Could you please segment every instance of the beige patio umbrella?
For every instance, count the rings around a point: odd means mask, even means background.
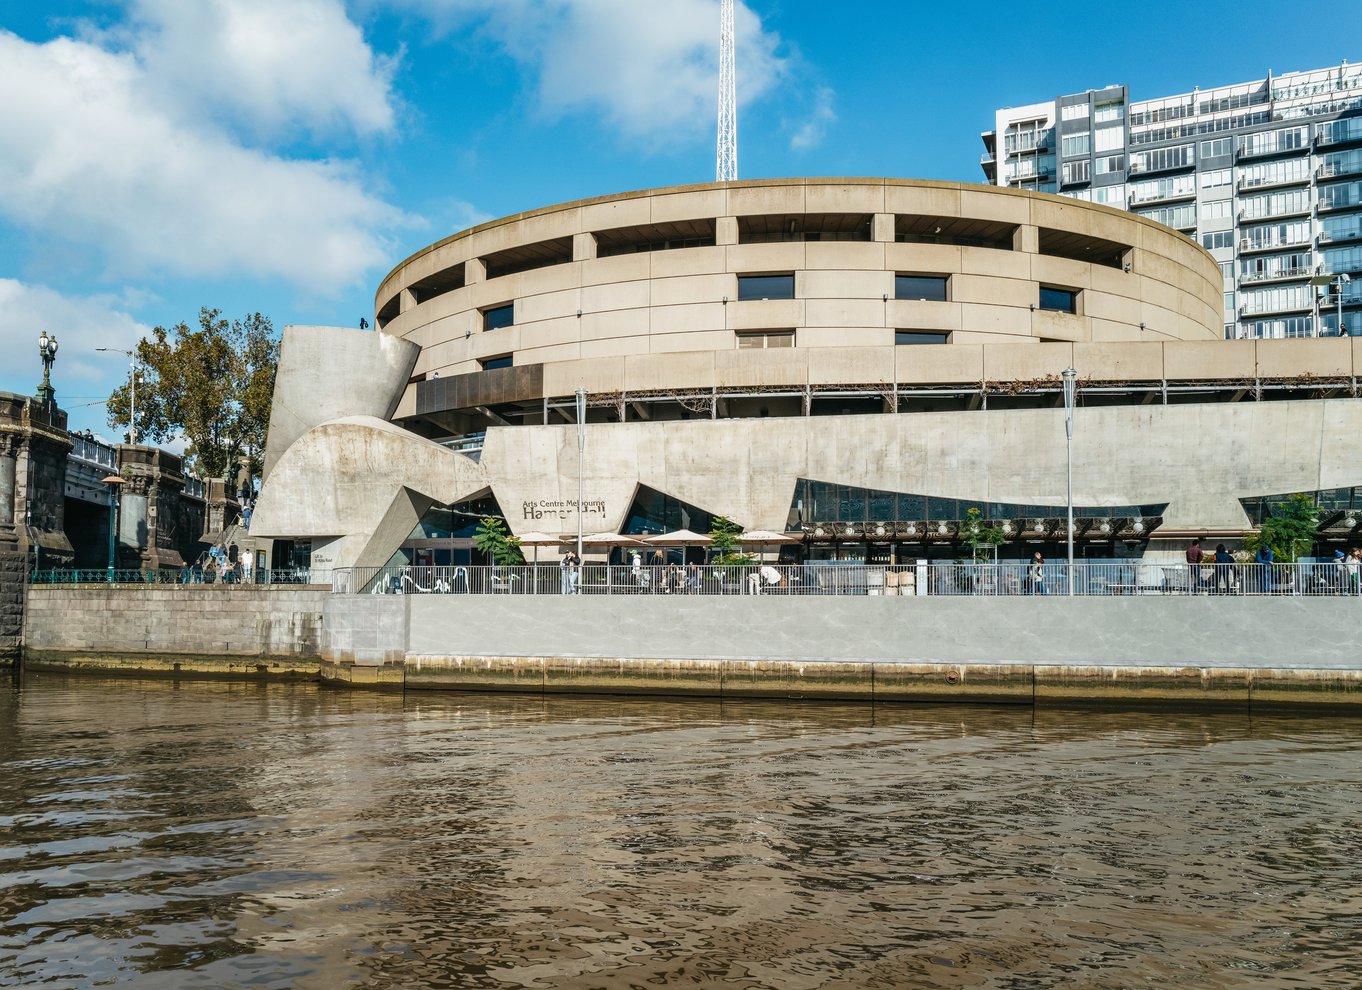
[[[522,535],[517,535],[516,539],[523,546],[530,546],[534,548],[534,563],[537,564],[537,554],[539,546],[551,546],[558,545],[564,541],[558,536],[541,532],[530,532]]]
[[[753,530],[742,533],[738,539],[744,545],[759,545],[759,557],[764,556],[765,546],[771,544],[782,544],[800,542],[797,538],[790,537],[784,534],[763,530]]]
[[[708,534],[701,534],[684,528],[679,530],[644,538],[644,542],[655,546],[684,548],[690,546],[707,546],[713,541]]]

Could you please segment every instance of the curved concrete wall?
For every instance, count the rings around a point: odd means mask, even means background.
[[[385,332],[421,345],[417,376],[479,372],[482,359],[511,355],[516,366],[544,364],[546,395],[554,364],[693,352],[737,352],[737,332],[794,328],[796,349],[818,351],[893,348],[896,329],[950,333],[951,344],[1189,340],[1219,340],[1222,335],[1222,276],[1209,255],[1185,236],[1132,214],[1052,196],[967,184],[889,179],[791,179],[666,188],[569,203],[494,221],[434,244],[398,265],[379,287],[375,303]],[[741,217],[869,216],[871,239],[738,243]],[[597,239],[603,232],[689,222],[714,223],[715,245],[597,257]],[[571,242],[571,260],[489,279],[485,260],[529,246]],[[934,225],[955,231],[1011,232],[1005,246],[986,247],[896,241],[906,225],[930,236]],[[795,299],[738,301],[738,274],[794,273]],[[941,275],[950,279],[947,301],[895,300],[895,273]],[[1077,314],[1046,311],[1038,306],[1041,286],[1077,291]],[[651,387],[688,387],[694,384],[686,364],[666,358]],[[513,303],[515,325],[485,332],[481,311]],[[861,373],[853,352],[843,380],[874,381],[872,367]],[[1089,248],[1098,249],[1108,263],[1074,260]]]

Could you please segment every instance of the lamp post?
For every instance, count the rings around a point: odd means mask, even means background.
[[[1071,366],[1062,371],[1065,412],[1067,488],[1067,556],[1066,589],[1069,596],[1074,595],[1074,553],[1073,548],[1074,526],[1072,448],[1073,424],[1073,416],[1076,388],[1076,370]]]
[[[583,520],[585,424],[587,390],[584,386],[575,389],[578,442],[578,467],[577,536],[576,546],[577,566],[581,567],[583,556]]]
[[[53,403],[55,394],[50,382],[50,374],[58,349],[58,343],[55,335],[49,337],[45,330],[40,333],[38,341],[39,353],[43,368],[43,380],[37,391],[37,396],[44,404],[49,406]]]
[[[130,445],[135,446],[137,442],[135,424],[137,365],[136,351],[116,348],[99,347],[95,350],[102,352],[115,352],[130,356],[130,409],[128,439]]]
[[[112,585],[114,581],[114,573],[116,565],[116,537],[118,513],[118,499],[119,487],[126,482],[118,474],[112,474],[101,480],[109,487],[110,497],[110,505],[107,582]]]
[[[1336,278],[1337,284],[1337,331],[1340,336],[1344,335],[1343,312],[1344,288],[1351,280],[1350,274],[1345,273],[1339,273]]]

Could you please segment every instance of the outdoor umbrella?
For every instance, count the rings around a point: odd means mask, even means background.
[[[534,563],[537,564],[537,554],[539,546],[555,546],[563,542],[560,537],[542,532],[530,532],[516,537],[521,546],[534,546]]]
[[[740,542],[747,545],[759,545],[759,554],[764,555],[765,546],[769,544],[781,544],[799,542],[796,538],[772,531],[758,530],[753,530],[742,533],[739,538]]]

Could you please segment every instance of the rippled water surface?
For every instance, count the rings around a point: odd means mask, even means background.
[[[33,677],[0,681],[0,985],[80,987],[922,987],[926,988],[1357,987],[1362,983],[1362,730],[1357,718],[1053,712],[1000,708],[882,707],[346,693],[296,687]]]

